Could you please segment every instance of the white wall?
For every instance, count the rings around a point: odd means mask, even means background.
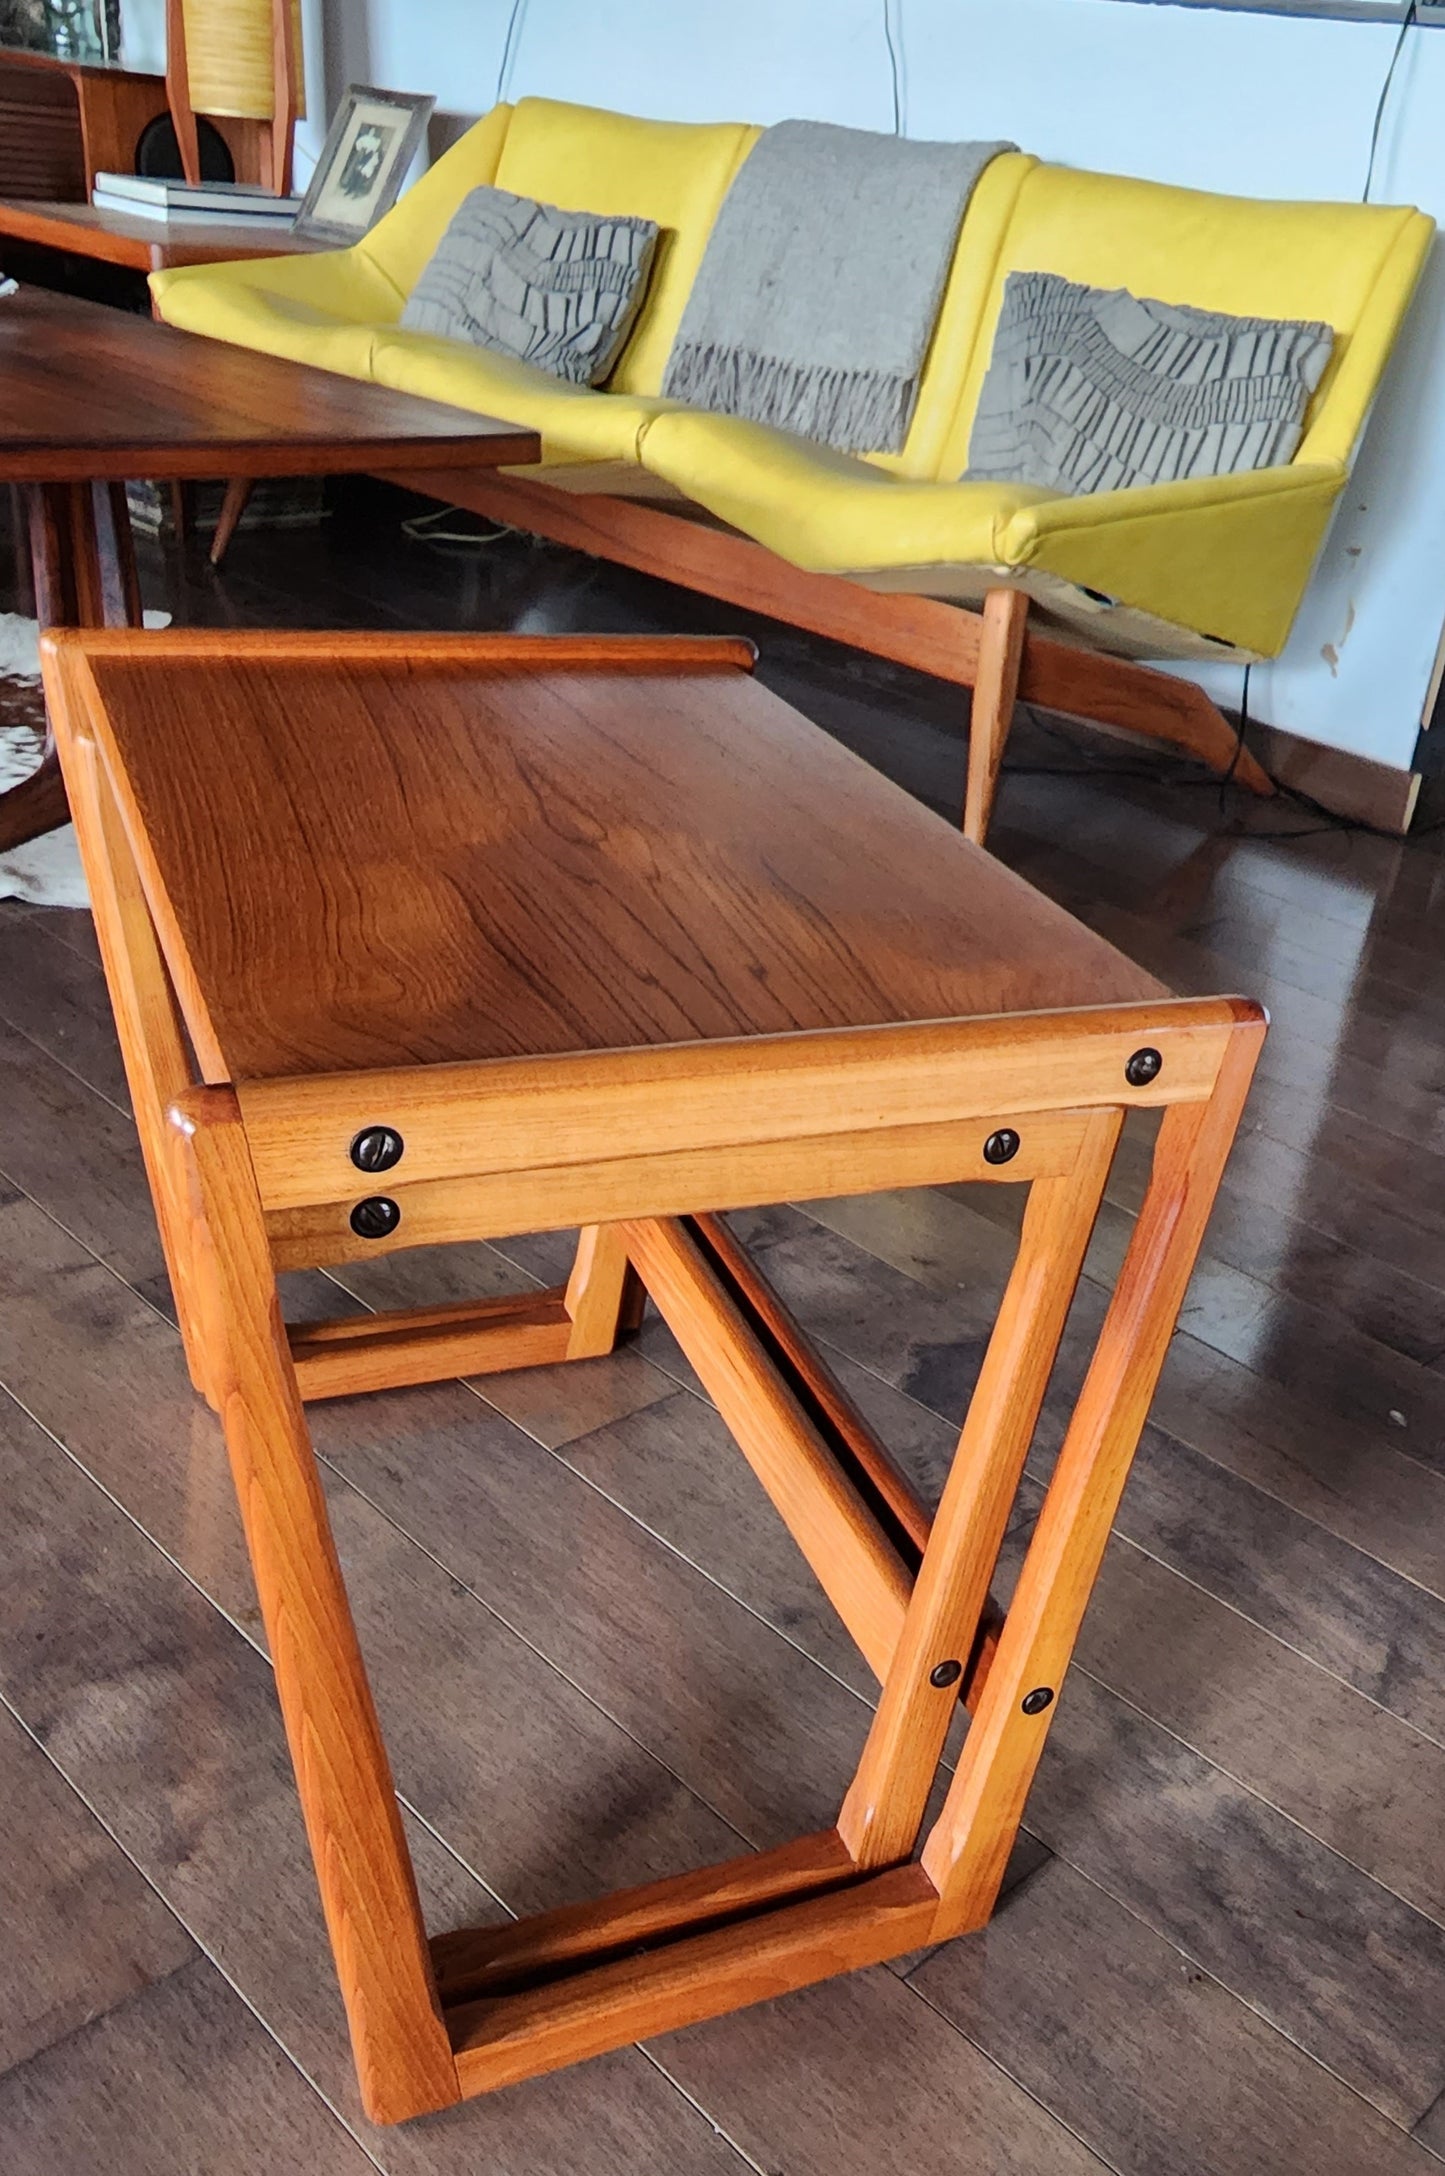
[[[1364,185],[1374,111],[1398,32],[1394,23],[1318,20],[1114,0],[887,0],[902,64],[904,130],[915,136],[1004,136],[1049,159],[1265,196],[1358,198]],[[1445,613],[1445,255],[1439,248],[1372,422],[1349,494],[1284,657],[1252,676],[1254,713],[1312,738],[1408,767]],[[774,120],[793,113],[888,129],[894,120],[882,0],[557,0],[522,0],[504,93],[567,97],[657,117]],[[495,100],[512,0],[310,0],[324,11],[326,85],[333,97],[349,78],[437,94],[442,114],[471,117]],[[1380,201],[1413,201],[1445,220],[1445,27],[1413,32],[1396,75],[1371,193]],[[1203,674],[1226,700],[1238,696],[1238,671]],[[126,0],[128,33],[142,21],[162,0]]]

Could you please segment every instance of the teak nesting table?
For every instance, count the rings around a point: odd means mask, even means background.
[[[981,1926],[989,1917],[1265,1029],[1246,1000],[1178,999],[758,686],[747,645],[726,641],[71,633],[47,644],[46,674],[193,1381],[222,1415],[367,2109],[392,2121]],[[647,1288],[882,1687],[836,1827],[723,1865],[512,1925],[428,1937],[306,1426],[304,1400],[607,1353]],[[719,1214],[745,1205],[968,1179],[1027,1187],[1019,1248],[939,1507],[932,1516]],[[285,1328],[275,1275],[409,1246],[581,1226],[568,1284],[540,1295]],[[1006,1616],[988,1586],[1125,1113],[1162,1106],[1150,1185]],[[949,1723],[961,1698],[973,1715],[941,1813],[921,1834]]]

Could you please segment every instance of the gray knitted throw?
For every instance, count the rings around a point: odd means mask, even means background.
[[[917,142],[823,123],[792,120],[765,130],[734,180],[712,233],[669,359],[662,391],[691,405],[774,425],[849,452],[901,451],[915,407],[922,370],[967,203],[984,168],[1008,144]]]

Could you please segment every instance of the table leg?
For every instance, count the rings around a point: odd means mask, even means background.
[[[41,628],[69,625],[140,626],[140,596],[123,485],[47,484],[24,487],[37,618]],[[69,821],[69,811],[52,729],[48,730],[41,764],[29,777],[0,796],[0,853],[43,835]]]
[[[144,624],[137,566],[125,485],[116,482],[91,486],[96,557],[99,568],[103,625],[115,627],[139,627]]]
[[[31,573],[27,507],[23,487],[13,483],[7,486],[10,526],[15,562],[15,584],[14,609],[22,615],[33,618],[35,613],[35,592]]]

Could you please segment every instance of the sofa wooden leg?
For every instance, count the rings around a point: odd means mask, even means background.
[[[210,563],[214,568],[221,565],[251,497],[255,481],[250,478],[233,478],[228,482],[209,554]]]
[[[1012,724],[1023,653],[1029,601],[1024,591],[1002,587],[989,590],[984,603],[970,722],[963,829],[967,839],[982,845],[991,815],[1003,750]]]
[[[1030,636],[1020,674],[1019,695],[1024,701],[1085,720],[1121,728],[1174,746],[1263,798],[1276,792],[1273,781],[1239,740],[1238,732],[1204,690],[1192,682],[1118,656],[1092,651],[1054,639]]]

